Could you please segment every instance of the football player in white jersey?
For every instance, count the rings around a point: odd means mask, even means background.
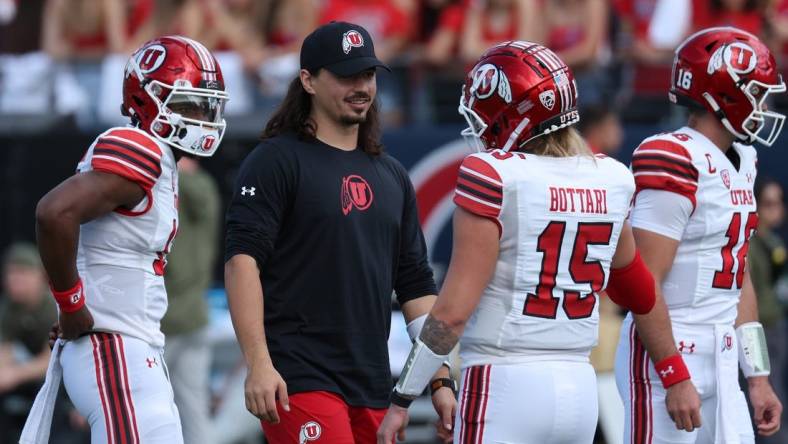
[[[747,379],[758,433],[767,437],[779,429],[782,406],[768,383],[769,363],[763,331],[757,319],[756,300],[745,262],[749,239],[758,224],[753,189],[757,163],[754,141],[770,146],[779,134],[785,117],[766,108],[768,96],[787,90],[768,48],[753,35],[730,27],[705,29],[689,37],[676,49],[669,97],[672,102],[690,108],[688,126],[646,139],[633,153],[632,168],[637,188],[631,220],[636,242],[668,305],[674,339],[701,397],[702,427],[689,432],[675,428],[665,411],[657,407],[665,397],[664,389],[650,382],[662,374],[675,371],[671,368],[655,369],[645,354],[630,316],[623,325],[616,363],[617,383],[626,407],[625,443],[754,443],[753,425],[738,380],[739,365]],[[635,316],[637,324],[650,316]]]
[[[228,98],[218,63],[202,44],[179,36],[165,36],[146,43],[129,58],[124,75],[122,113],[130,118],[131,126],[112,128],[98,136],[79,162],[76,173],[41,198],[36,211],[38,245],[59,310],[60,338],[54,347],[46,381],[29,415],[21,443],[48,443],[51,405],[62,375],[68,395],[81,415],[90,422],[92,443],[182,443],[180,422],[162,356],[164,337],[158,325],[168,306],[163,275],[178,223],[176,162],[181,155],[211,156],[219,145],[225,130],[223,107]]]
[[[570,69],[550,50],[536,43],[513,41],[490,48],[470,72],[464,85],[459,110],[470,126],[462,133],[486,151],[468,156],[461,165],[455,191],[454,242],[451,262],[442,290],[415,343],[391,397],[392,405],[378,433],[378,443],[390,444],[406,422],[409,400],[419,395],[435,370],[459,339],[463,371],[456,420],[442,418],[442,436],[452,429],[455,443],[592,443],[597,423],[596,378],[588,357],[598,337],[598,294],[606,289],[612,300],[638,313],[648,313],[655,305],[655,283],[638,254],[626,219],[635,187],[633,176],[624,165],[604,155],[594,156],[572,125],[578,121],[576,86]],[[687,418],[698,413],[699,399],[687,380],[674,389],[673,415]],[[661,306],[667,328],[667,311]]]

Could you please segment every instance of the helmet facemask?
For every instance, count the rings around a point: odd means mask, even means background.
[[[479,152],[485,151],[487,148],[485,143],[481,135],[487,130],[488,126],[480,116],[476,112],[471,109],[469,105],[466,105],[464,87],[461,96],[458,111],[465,119],[469,126],[461,131],[461,135],[468,144]]]
[[[206,157],[213,155],[222,140],[226,127],[226,123],[223,117],[224,107],[229,95],[223,91],[192,87],[188,81],[177,81],[175,86],[170,86],[154,80],[145,86],[145,90],[157,106],[158,112],[152,123],[151,132],[156,138],[169,145],[197,156]],[[166,97],[163,102],[158,98],[162,95]],[[162,94],[166,89],[170,92]]]
[[[786,91],[786,86],[780,75],[779,84],[775,85],[770,85],[754,80],[752,80],[741,87],[744,94],[753,106],[751,113],[743,122],[742,129],[748,137],[750,141],[756,141],[766,146],[771,146],[776,140],[781,132],[785,119],[784,115],[773,111],[769,111],[766,105],[768,95],[772,93],[781,93]],[[760,135],[765,134],[765,138]]]

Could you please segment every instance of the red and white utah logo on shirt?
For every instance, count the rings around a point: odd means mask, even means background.
[[[342,178],[341,201],[342,211],[344,215],[348,215],[354,207],[359,211],[363,211],[369,208],[374,198],[372,191],[368,183],[363,177],[356,175],[352,175]]]

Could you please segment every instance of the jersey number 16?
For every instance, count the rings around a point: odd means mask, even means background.
[[[734,264],[733,249],[739,242],[741,233],[742,213],[734,213],[726,233],[728,241],[721,251],[723,265],[721,270],[715,271],[712,286],[721,289],[733,289],[734,281]],[[744,229],[744,241],[736,254],[736,262],[735,279],[736,289],[742,289],[746,259],[749,247],[749,240],[752,234],[756,230],[758,223],[758,217],[756,212],[750,212],[747,217]]]

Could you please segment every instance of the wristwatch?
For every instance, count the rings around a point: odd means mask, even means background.
[[[437,390],[443,387],[447,387],[451,389],[454,395],[456,396],[458,391],[457,383],[453,379],[447,378],[439,378],[431,381],[430,386],[431,395],[434,395]]]
[[[395,390],[392,390],[391,394],[390,399],[391,404],[407,409],[413,401],[413,399],[404,396],[400,394]]]

